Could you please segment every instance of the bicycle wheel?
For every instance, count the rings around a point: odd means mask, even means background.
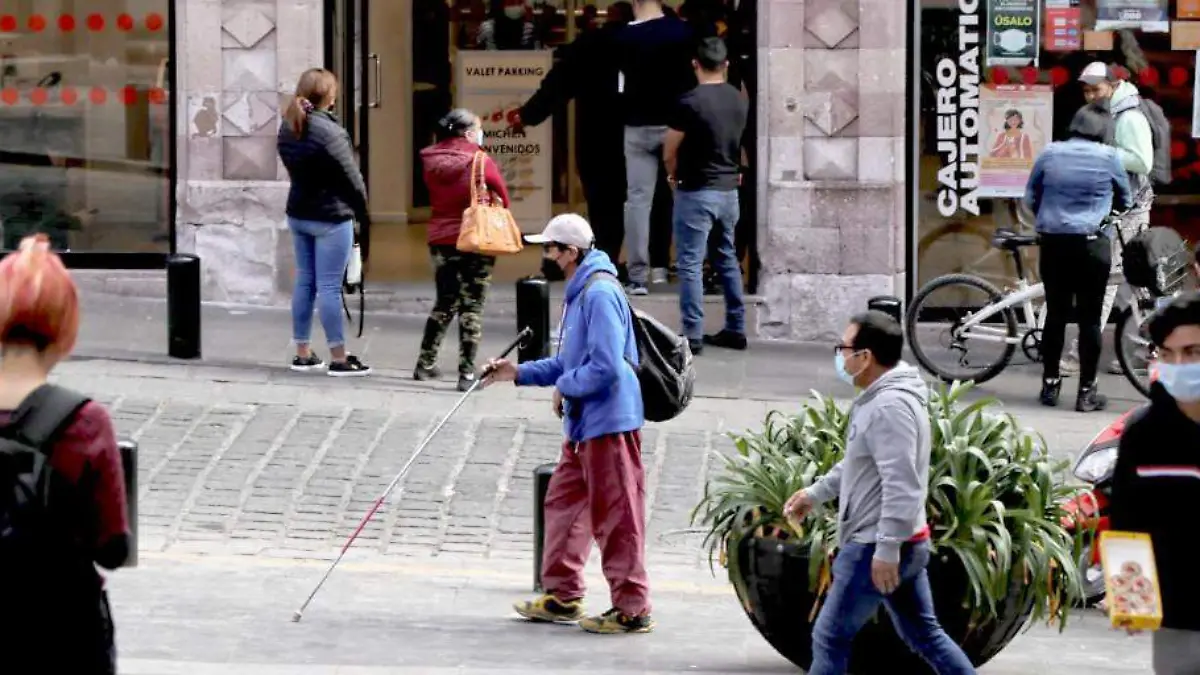
[[[1000,289],[983,279],[972,275],[952,274],[933,279],[918,292],[910,305],[906,318],[906,337],[915,358],[924,369],[946,382],[963,381],[982,383],[994,378],[1010,363],[1016,348],[1018,328],[1015,314],[1010,307],[1000,311],[985,309],[1003,300],[1004,295]],[[968,357],[968,342],[974,347],[984,348],[988,345],[999,347],[999,353],[994,359],[984,362]],[[984,319],[965,332],[959,327],[969,319],[982,314]],[[957,368],[948,367],[938,362],[938,357],[948,356],[957,363]],[[932,298],[940,292],[949,296],[940,302]],[[968,294],[981,299],[973,301],[963,301]],[[936,335],[937,343],[928,340]]]
[[[1131,325],[1134,314],[1131,309],[1126,309],[1119,316],[1116,322],[1114,340],[1117,359],[1125,378],[1147,399],[1150,395],[1150,377],[1149,366],[1153,358],[1153,346],[1148,338],[1146,322],[1139,326]]]

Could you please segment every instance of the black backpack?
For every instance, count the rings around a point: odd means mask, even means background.
[[[637,376],[642,394],[645,419],[652,422],[663,422],[675,418],[685,410],[693,398],[695,375],[693,358],[688,341],[649,315],[635,308],[625,300],[632,318],[633,330],[640,360],[636,368],[631,364]],[[617,277],[606,272],[597,272],[589,278],[580,294],[581,299],[591,285],[599,278],[606,277],[617,283]]]
[[[1139,96],[1140,103],[1138,108],[1146,119],[1151,130],[1153,150],[1153,164],[1149,176],[1154,186],[1169,185],[1172,181],[1171,137],[1172,133],[1170,124],[1166,117],[1162,108],[1155,102]],[[1132,108],[1121,113],[1129,112]]]
[[[52,522],[51,497],[59,493],[62,478],[50,465],[53,443],[89,399],[81,394],[53,385],[43,385],[31,393],[15,411],[9,423],[0,428],[0,577],[13,579],[8,575],[17,571],[36,572],[49,556],[62,555],[64,546],[71,546]]]
[[[1124,277],[1131,286],[1150,290],[1153,294],[1161,296],[1173,293],[1187,277],[1192,257],[1187,244],[1172,227],[1149,227],[1127,241],[1123,240],[1122,261]],[[1119,228],[1116,235],[1121,236]]]

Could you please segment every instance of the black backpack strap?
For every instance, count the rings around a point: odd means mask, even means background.
[[[39,450],[49,457],[53,442],[75,417],[79,410],[92,400],[85,395],[57,385],[45,384],[36,389],[25,398],[12,416],[11,422],[0,431],[0,435],[7,437]]]

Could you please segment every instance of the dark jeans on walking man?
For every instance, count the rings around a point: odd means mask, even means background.
[[[1046,317],[1042,335],[1043,378],[1056,379],[1060,377],[1060,359],[1063,352],[1067,320],[1073,305],[1079,330],[1080,381],[1090,383],[1096,380],[1101,349],[1102,331],[1100,316],[1110,273],[1112,249],[1110,239],[1105,235],[1042,234],[1040,247],[1039,268],[1045,291]]]

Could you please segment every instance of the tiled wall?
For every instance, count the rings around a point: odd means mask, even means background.
[[[760,336],[823,341],[840,336],[847,316],[865,308],[866,298],[881,294],[903,295],[905,259],[904,230],[904,161],[907,3],[902,0],[759,0],[759,158],[767,167],[759,182],[760,246],[767,311],[760,313]]]
[[[177,229],[180,251],[195,251],[203,260],[206,299],[248,302],[276,302],[289,291],[291,257],[284,213],[288,184],[274,148],[280,111],[285,108],[300,72],[322,62],[322,0],[176,0],[179,44],[179,86],[186,104],[180,106],[179,180],[180,202]]]

